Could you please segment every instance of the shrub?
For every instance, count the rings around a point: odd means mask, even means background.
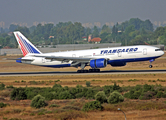
[[[104,91],[99,91],[95,96],[95,100],[99,101],[101,103],[107,102],[107,99],[105,94]]]
[[[27,99],[33,100],[32,99],[38,94],[33,91],[29,92],[31,91],[27,92]]]
[[[44,96],[46,100],[58,99],[58,97],[57,93],[53,92],[47,92],[47,94],[46,92]]]
[[[164,98],[166,98],[166,93],[164,92],[162,96]]]
[[[1,90],[0,95],[2,97],[10,97],[11,91],[7,89],[6,89],[2,91]]]
[[[91,85],[90,81],[86,81],[86,86],[88,87],[92,86]]]
[[[151,85],[145,84],[143,87],[143,92],[154,91],[153,87]]]
[[[34,97],[31,102],[31,107],[39,108],[44,107],[48,105],[45,101],[45,98],[43,96],[39,95],[38,95]]]
[[[74,95],[78,94],[78,93],[82,92],[82,89],[80,88],[72,88],[70,91],[71,94]]]
[[[49,108],[52,107],[60,107],[60,105],[55,104],[51,104],[49,107]]]
[[[0,86],[0,90],[4,90],[5,88],[5,84],[1,83]]]
[[[70,110],[75,110],[79,111],[81,109],[79,107],[75,106],[65,106],[61,109]]]
[[[56,84],[56,82],[53,87],[54,88],[63,87],[59,84]]]
[[[77,84],[76,88],[83,88],[83,86],[78,84]]]
[[[69,91],[63,91],[65,92],[61,92],[59,95],[59,99],[73,99],[74,97],[72,94],[71,95]]]
[[[0,108],[6,107],[8,105],[2,102],[0,104]]]
[[[141,85],[137,85],[134,87],[134,91],[142,90],[142,86]]]
[[[13,85],[8,85],[10,86],[6,86],[6,88],[14,88]]]
[[[92,101],[87,103],[83,106],[82,110],[84,111],[97,110],[102,110],[104,108],[100,105],[102,104],[98,101]]]
[[[130,90],[130,91],[124,94],[124,97],[131,99],[138,99],[142,92],[141,90],[136,91],[132,90]]]
[[[141,100],[148,100],[152,98],[153,98],[153,97],[156,93],[152,91],[147,91],[149,92],[142,93],[140,97],[138,98]]]
[[[114,104],[117,103],[125,101],[124,100],[124,98],[119,92],[115,91],[113,93],[112,92],[108,98],[108,103]]]
[[[21,113],[22,110],[20,109],[13,109],[13,113]]]
[[[115,84],[117,83],[114,83],[113,88],[114,92],[116,90],[120,90],[122,88],[118,85]]]
[[[118,84],[117,86],[115,82],[114,85],[112,85],[106,86],[108,85],[104,86],[104,91],[107,97],[108,96],[109,96],[111,92],[116,91],[114,90],[121,91],[121,88]]]
[[[107,86],[106,84],[104,87],[104,91],[107,96],[109,96],[110,93],[113,92],[113,86],[111,85]]]
[[[89,88],[84,95],[87,99],[89,98],[90,99],[94,99],[94,97],[96,93],[93,89]]]
[[[159,98],[163,97],[163,92],[162,91],[158,91],[158,93],[156,95],[157,98]]]
[[[60,113],[55,116],[55,119],[66,120],[72,120],[82,118],[87,118],[88,114],[87,116],[86,113],[81,111],[70,110],[72,111],[68,111]]]
[[[38,115],[46,115],[42,112],[39,112]]]
[[[18,88],[15,88],[12,90],[10,98],[13,100],[22,100],[27,99],[27,96],[25,92],[25,88],[20,88],[22,87]]]
[[[32,116],[36,115],[33,113],[28,114],[31,116]]]

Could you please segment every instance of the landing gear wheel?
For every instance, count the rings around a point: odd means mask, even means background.
[[[149,68],[152,68],[154,66],[150,65],[149,64]]]
[[[81,70],[77,70],[77,73],[81,73]]]
[[[77,70],[77,73],[88,73],[88,70]]]
[[[100,72],[100,69],[89,69],[89,72]]]

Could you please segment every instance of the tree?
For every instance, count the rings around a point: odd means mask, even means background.
[[[155,37],[153,38],[158,38],[160,36],[164,35],[166,28],[166,27],[158,27],[157,29],[156,27],[156,31],[155,29],[153,36]]]
[[[147,21],[146,19],[144,23],[145,25],[144,29],[151,31],[155,30],[153,29],[153,25],[149,19]]]
[[[9,27],[9,31],[12,32],[16,30],[19,26],[17,25],[11,24]]]
[[[99,31],[97,27],[98,26],[94,26],[94,28],[92,29],[94,29],[92,33],[93,37],[99,37]]]
[[[86,28],[85,32],[87,39],[89,35],[92,34],[91,30],[88,26],[88,28]]]
[[[145,45],[145,41],[144,41],[143,37],[139,36],[134,39],[130,41],[130,45]]]
[[[106,42],[110,42],[109,39],[110,41],[111,33],[111,28],[106,25],[103,25],[102,29],[100,33],[100,38],[103,40],[101,41],[102,43]]]
[[[30,33],[29,29],[26,27],[19,27],[14,31],[19,31],[27,37],[29,37]]]
[[[10,44],[10,37],[6,37],[5,39],[5,43],[4,46],[8,46],[6,45]]]
[[[112,33],[113,35],[117,35],[117,29],[115,25],[114,25],[112,29]]]

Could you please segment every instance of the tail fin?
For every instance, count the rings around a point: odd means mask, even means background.
[[[17,31],[15,32],[14,33],[14,34],[16,38],[20,48],[24,56],[25,56],[29,53],[37,54],[41,54],[41,52],[27,39],[21,32]]]

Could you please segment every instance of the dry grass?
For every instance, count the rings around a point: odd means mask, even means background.
[[[138,84],[142,84],[140,85],[147,84],[162,84],[162,86],[166,86],[166,74],[162,74],[162,73],[160,74],[121,74],[117,75],[113,74],[101,75],[85,75],[87,76],[81,75],[61,75],[43,76],[14,76],[4,77],[0,77],[0,82],[4,83],[7,86],[12,85],[15,87],[27,87],[25,86],[32,87],[51,87],[56,83],[60,84],[63,86],[75,87],[75,86],[79,84],[80,85],[86,86],[86,81],[90,81],[92,86],[96,86],[113,85],[115,82],[121,86],[134,86]]]
[[[56,100],[48,101],[48,102],[50,106],[53,102],[61,106],[57,108],[50,108],[48,105],[47,107],[38,109],[32,108],[23,104],[30,104],[31,100],[13,101],[7,100],[11,102],[10,103],[10,106],[4,107],[6,108],[1,109],[0,113],[0,117],[11,119],[12,118],[17,118],[26,120],[33,119],[39,120],[49,119],[47,120],[56,119],[60,119],[64,120],[69,119],[78,119],[85,120],[100,119],[104,120],[111,119],[124,119],[124,116],[122,112],[117,110],[117,108],[121,108],[125,113],[127,117],[127,119],[142,120],[147,119],[145,120],[156,119],[161,119],[159,120],[165,119],[166,115],[166,107],[165,99],[162,98],[157,100],[155,99],[147,101],[134,100],[130,100],[126,99],[123,103],[115,104],[116,105],[108,104],[103,104],[104,108],[104,110],[103,111],[99,111],[83,112],[79,110],[62,109],[66,106],[75,106],[74,104],[78,104],[83,100],[79,99],[74,100]],[[77,107],[81,108],[83,106],[77,106]],[[90,100],[86,100],[87,103]],[[72,101],[72,105],[71,104]]]

